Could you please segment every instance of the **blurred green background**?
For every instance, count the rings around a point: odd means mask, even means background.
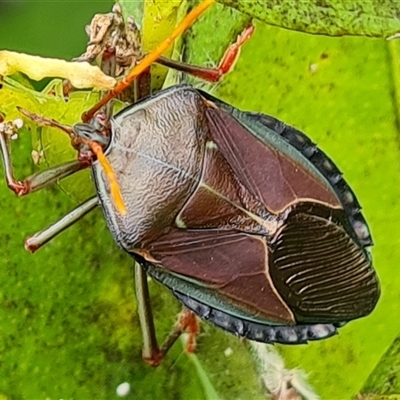
[[[0,255],[0,398],[21,399],[51,398],[104,399],[116,398],[115,389],[125,380],[133,386],[127,398],[208,399],[220,398],[253,399],[266,397],[260,382],[262,374],[244,344],[233,337],[203,323],[196,359],[187,357],[179,343],[158,370],[142,364],[131,273],[131,260],[116,248],[106,228],[101,212],[97,210],[32,256],[23,250],[23,238],[49,225],[77,203],[56,187],[18,200],[1,184],[0,199],[2,205],[0,239],[3,246]],[[296,347],[276,346],[284,357],[287,368],[300,368],[308,374],[308,380],[323,399],[347,399],[360,393],[400,394],[399,342],[400,322],[398,310],[400,303],[400,239],[398,226],[400,209],[399,132],[400,45],[396,42],[359,37],[330,38],[289,31],[256,23],[256,34],[245,46],[235,70],[216,86],[205,85],[213,93],[241,109],[266,112],[306,132],[335,160],[356,192],[372,231],[376,245],[373,250],[374,263],[382,284],[382,298],[371,316],[349,324],[333,339]],[[69,59],[83,53],[86,41],[84,28],[94,12],[109,12],[112,2],[0,2],[0,48]],[[197,24],[185,41],[184,59],[202,65],[215,63],[226,45],[241,30],[228,24],[245,19],[218,5],[214,7],[214,17]],[[179,307],[166,290],[151,284],[155,300],[156,323],[162,339],[173,323]],[[15,144],[13,153],[20,178],[37,170],[30,157],[33,142],[26,131]],[[53,110],[51,117],[72,118],[65,105]]]
[[[59,0],[54,2],[24,1],[0,1],[0,47],[4,49],[50,57],[56,57],[70,59],[83,52],[87,41],[87,37],[84,29],[95,13],[105,13],[110,11],[113,4],[113,1],[67,1]]]

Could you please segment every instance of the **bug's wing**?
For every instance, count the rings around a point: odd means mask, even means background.
[[[196,230],[190,231],[175,229],[160,238],[150,246],[149,251],[161,267],[200,289],[208,289],[208,296],[212,298],[214,308],[223,310],[227,304],[244,313],[244,318],[259,318],[275,323],[299,323],[336,322],[345,321],[363,316],[371,312],[377,301],[378,291],[376,276],[367,256],[337,223],[333,216],[307,206],[298,209],[289,215],[286,223],[269,244],[264,237],[237,232],[209,231]],[[181,288],[182,292],[196,298],[195,291]],[[199,290],[200,296],[206,296]],[[209,299],[204,303],[211,303]]]
[[[318,171],[310,170],[285,141],[274,141],[276,135],[272,134],[265,137],[272,140],[269,143],[255,136],[251,130],[253,126],[243,126],[231,115],[218,108],[210,107],[207,111],[207,117],[211,132],[211,138],[238,178],[251,194],[261,200],[270,211],[276,213],[281,212],[291,204],[302,199],[308,199],[311,193],[313,200],[329,204],[336,208],[340,207],[340,202],[328,182],[322,179]],[[263,128],[263,133],[268,133],[267,128]]]
[[[241,312],[249,317],[264,319],[277,323],[288,324],[295,322],[293,315],[276,290],[269,275],[268,260],[268,250],[266,242],[263,237],[231,231],[197,230],[192,231],[173,229],[169,233],[162,236],[148,247],[148,251],[158,261],[157,265],[199,288],[202,296],[208,296],[206,303],[213,305],[217,309],[228,307],[236,310],[232,313]],[[189,290],[185,288],[180,289],[184,292]],[[192,290],[189,294],[196,295]]]
[[[246,141],[250,139],[253,143],[257,139],[265,145],[271,152],[271,148],[280,150],[281,156],[285,154],[294,162],[306,168],[310,176],[317,177],[320,187],[316,190],[310,186],[310,180],[296,174],[295,179],[291,181],[291,187],[296,190],[296,180],[301,188],[306,188],[308,193],[312,194],[311,198],[321,200],[333,206],[338,205],[346,211],[346,224],[350,224],[348,231],[363,247],[371,246],[373,242],[367,223],[361,212],[361,207],[353,191],[342,175],[339,169],[330,158],[309,139],[305,134],[275,118],[261,113],[243,112],[216,98],[207,93],[200,91],[201,95],[211,102],[214,106],[209,117],[212,125],[219,126],[215,131],[217,135],[229,137],[225,155],[229,152],[228,148],[235,149],[242,145],[240,153],[246,155],[245,149],[250,148],[250,157],[246,160],[239,161],[238,170],[245,161],[249,167],[249,163],[256,163],[258,155],[266,156],[264,147],[264,155],[259,151],[255,151],[254,156],[251,152],[259,146],[253,145],[247,146]],[[274,192],[274,182],[282,184],[282,180],[277,179],[270,172],[265,177],[265,170],[269,165],[263,161],[264,174],[254,187],[265,182],[269,186],[269,190],[264,192]],[[286,200],[284,196],[285,193],[280,186],[276,197]],[[324,188],[335,195],[329,198],[320,189]],[[233,128],[224,129],[225,119]],[[271,167],[279,174],[280,169],[272,164]],[[248,134],[243,135],[243,128]],[[248,184],[253,185],[249,179]],[[243,127],[238,129],[238,124]],[[301,190],[297,194],[302,195]]]
[[[307,322],[340,320],[344,321],[367,315],[372,311],[379,297],[379,288],[375,272],[371,266],[369,254],[361,248],[348,234],[341,224],[342,217],[338,211],[329,209],[321,205],[303,204],[290,213],[283,228],[275,235],[270,244],[270,261],[269,266],[274,283],[282,296],[295,314],[298,321]]]
[[[328,180],[299,152],[268,127],[254,121],[253,117],[232,108],[226,110],[213,103],[208,103],[206,117],[209,128],[208,145],[205,156],[202,186],[193,194],[179,215],[187,229],[173,228],[145,248],[159,267],[191,284],[178,288],[183,294],[196,297],[208,297],[203,302],[221,310],[229,309],[232,314],[239,314],[250,320],[256,318],[265,322],[286,324],[348,321],[369,314],[379,298],[379,287],[368,253],[364,248],[350,222],[341,200]],[[256,199],[273,215],[282,217],[279,229],[262,234],[247,230],[248,226],[229,222],[231,218],[242,217],[229,210],[222,218],[219,210],[243,207],[245,197]],[[207,208],[214,199],[218,199],[218,207]],[[229,174],[234,177],[229,187],[225,183]],[[232,189],[234,180],[239,191]],[[212,188],[205,195],[205,188]],[[221,203],[227,201],[225,208]]]
[[[268,242],[270,252],[269,267],[272,278],[280,294],[295,313],[297,319],[304,321],[333,318],[352,319],[369,314],[374,307],[379,297],[379,286],[375,272],[372,267],[369,253],[364,249],[363,234],[368,230],[354,195],[346,197],[344,193],[352,193],[347,184],[336,188],[323,175],[302,153],[295,149],[277,133],[259,124],[254,115],[245,113],[233,108],[226,110],[214,106],[209,109],[207,114],[212,132],[212,138],[235,173],[248,188],[264,201],[266,207],[270,209],[271,202],[281,202],[278,208],[291,204],[294,208],[289,214],[283,227]],[[344,197],[351,199],[351,206],[345,210],[343,206]],[[353,228],[362,224],[366,226],[359,233]],[[350,222],[349,215],[355,218]],[[338,171],[333,164],[332,169]],[[320,155],[325,155],[317,149]]]
[[[357,240],[362,246],[367,247],[373,245],[373,241],[366,221],[361,211],[361,207],[354,192],[344,178],[341,172],[331,159],[308,138],[305,134],[293,127],[292,127],[273,117],[258,113],[241,113],[247,121],[252,121],[253,124],[261,125],[266,127],[274,132],[295,149],[317,169],[330,183],[332,188],[340,200],[349,220],[351,226],[357,236]]]

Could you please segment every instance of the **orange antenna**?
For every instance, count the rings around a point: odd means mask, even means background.
[[[110,185],[111,196],[116,207],[123,216],[127,213],[126,209],[115,174],[110,164],[104,154],[101,146],[97,143],[93,141],[88,141],[88,144],[100,163],[106,175]]]
[[[96,112],[130,85],[132,81],[145,71],[150,65],[154,63],[167,48],[172,45],[173,41],[195,22],[198,17],[208,9],[216,0],[205,0],[191,11],[178,25],[171,34],[171,35],[162,42],[151,52],[142,59],[139,64],[135,66],[127,76],[121,81],[106,95],[95,105],[90,109],[82,114],[82,122],[89,122],[93,117]]]
[[[173,41],[195,22],[197,18],[213,4],[216,0],[205,0],[191,11],[178,25],[171,34],[171,35],[162,42],[150,53],[143,58],[139,64],[135,66],[127,76],[121,81],[93,107],[82,115],[82,122],[88,122],[93,118],[94,114],[112,99],[127,88],[132,82],[135,79],[147,69],[150,65],[154,63],[167,48],[172,45]],[[112,168],[104,154],[101,146],[97,143],[89,140],[88,144],[102,166],[109,182],[112,199],[116,207],[123,216],[127,211],[117,181],[115,174]]]

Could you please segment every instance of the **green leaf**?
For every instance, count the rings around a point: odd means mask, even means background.
[[[188,357],[195,367],[200,380],[204,389],[205,400],[221,400],[217,393],[209,378],[208,374],[203,367],[197,356],[193,353],[188,353]],[[184,349],[187,343],[187,339],[183,334],[181,338],[183,345]]]
[[[12,398],[116,398],[115,389],[121,382],[130,382],[132,390],[127,398],[206,399],[209,384],[221,398],[265,398],[260,386],[259,373],[245,346],[235,337],[203,323],[196,355],[201,364],[201,371],[176,345],[159,369],[152,369],[141,361],[141,342],[131,277],[131,259],[117,249],[106,227],[100,210],[94,211],[32,256],[23,250],[23,239],[51,223],[75,206],[76,202],[53,187],[25,198],[17,199],[2,185],[0,192],[2,215],[0,271],[0,396]],[[245,46],[233,72],[211,90],[218,96],[239,108],[271,114],[307,132],[338,164],[356,192],[372,230],[376,245],[373,249],[374,263],[381,281],[382,297],[372,316],[350,323],[342,329],[337,337],[303,346],[278,346],[287,369],[299,368],[308,374],[309,382],[323,399],[348,399],[361,391],[370,375],[400,332],[398,313],[400,274],[400,238],[398,234],[399,197],[400,191],[398,133],[399,44],[363,38],[327,38],[283,30],[257,23],[255,35]],[[211,65],[217,64],[226,47],[247,24],[249,18],[220,5],[215,7],[217,15],[206,15],[184,39],[183,60]],[[71,114],[66,123],[79,119],[81,103],[69,106],[60,98],[5,86],[0,93],[0,107],[11,118],[17,115],[15,104],[56,119]],[[151,287],[158,337],[165,338],[180,307],[167,290],[152,282]],[[18,169],[18,178],[38,170],[31,160],[32,141],[29,133],[39,129],[28,122],[19,140],[12,144],[15,165]],[[394,356],[384,359],[398,380],[398,351],[394,349]],[[384,393],[384,387],[379,383],[373,386],[374,391]],[[56,144],[56,150],[65,148],[63,144]],[[208,379],[205,386],[203,371]]]
[[[382,296],[375,311],[369,317],[354,321],[339,330],[339,335],[331,339],[300,346],[279,346],[288,368],[302,368],[309,376],[309,381],[323,399],[349,398],[359,392],[370,374],[400,331],[400,322],[398,316],[400,273],[398,267],[400,260],[400,237],[398,233],[398,224],[400,187],[397,112],[396,92],[400,84],[394,69],[400,66],[391,59],[396,60],[400,45],[380,40],[347,37],[338,39],[319,36],[312,36],[258,24],[253,39],[244,46],[240,59],[234,71],[214,90],[214,94],[242,109],[262,112],[275,116],[307,133],[331,157],[335,160],[354,189],[370,224],[376,245],[373,249],[374,264],[381,282]],[[195,46],[186,50],[191,56],[198,50]]]
[[[36,92],[25,87],[10,79],[6,79],[0,92],[0,109],[10,120],[21,116],[17,109],[17,105],[37,115],[42,115],[67,125],[71,125],[79,120],[83,109],[88,106],[93,105],[99,98],[99,93],[93,92],[74,92],[66,102],[61,95],[47,94],[53,91],[57,94],[60,90],[61,81],[57,80],[52,81],[42,92]],[[28,137],[32,142],[32,151],[40,152],[44,149],[44,162],[33,167],[37,170],[44,169],[76,158],[76,151],[70,146],[70,140],[66,134],[57,129],[48,127],[41,127],[35,124],[28,119],[24,118],[25,123],[20,135]],[[88,171],[82,171],[77,174],[84,177],[80,179],[68,177],[62,184],[63,189],[79,201],[83,200],[93,195],[93,189],[88,183]]]
[[[400,210],[397,199],[400,194],[400,177],[397,169],[399,154],[396,143],[399,96],[400,47],[397,42],[375,41],[364,38],[347,38],[335,39],[318,36],[311,36],[256,24],[256,34],[243,48],[240,60],[233,71],[217,86],[206,85],[214,94],[242,109],[264,112],[279,118],[307,132],[337,163],[356,192],[369,222],[377,245],[373,250],[374,262],[381,280],[382,298],[373,314],[366,318],[350,323],[339,331],[338,337],[304,346],[280,348],[289,369],[301,367],[309,376],[309,381],[322,398],[349,398],[359,392],[384,353],[400,331],[400,324],[396,310],[400,300],[398,288],[400,277],[397,266],[400,260],[399,239],[393,232],[397,232],[397,216]],[[224,26],[224,31],[232,32],[229,27],[239,21],[231,38],[238,34],[249,21],[239,14],[217,6],[203,17],[184,38],[183,61],[203,65],[219,59],[225,48],[209,34],[217,24]]]
[[[371,374],[361,391],[364,394],[372,393],[391,394],[400,394],[400,367],[399,363],[400,349],[400,336],[395,339],[395,340],[382,358],[379,363]],[[397,397],[400,398],[400,395]]]
[[[372,394],[368,394],[365,396],[357,397],[357,399],[362,400],[400,400],[400,394],[386,395],[377,395],[373,393]]]
[[[388,37],[400,32],[400,2],[393,0],[371,0],[367,1],[361,0],[322,0],[311,0],[295,2],[288,0],[217,0],[223,4],[229,6],[269,24],[303,32],[333,36],[352,35],[357,35],[377,37]]]

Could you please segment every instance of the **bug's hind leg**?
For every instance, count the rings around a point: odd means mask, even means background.
[[[142,356],[145,362],[153,366],[158,366],[162,361],[169,350],[183,333],[187,332],[189,335],[186,345],[187,352],[194,352],[196,347],[196,336],[199,331],[199,323],[197,318],[194,313],[185,307],[183,309],[179,315],[177,321],[169,334],[161,346],[159,346],[157,341],[153,316],[147,280],[147,273],[140,264],[135,262],[135,281],[136,295],[138,307],[138,312],[143,340],[143,347]]]

